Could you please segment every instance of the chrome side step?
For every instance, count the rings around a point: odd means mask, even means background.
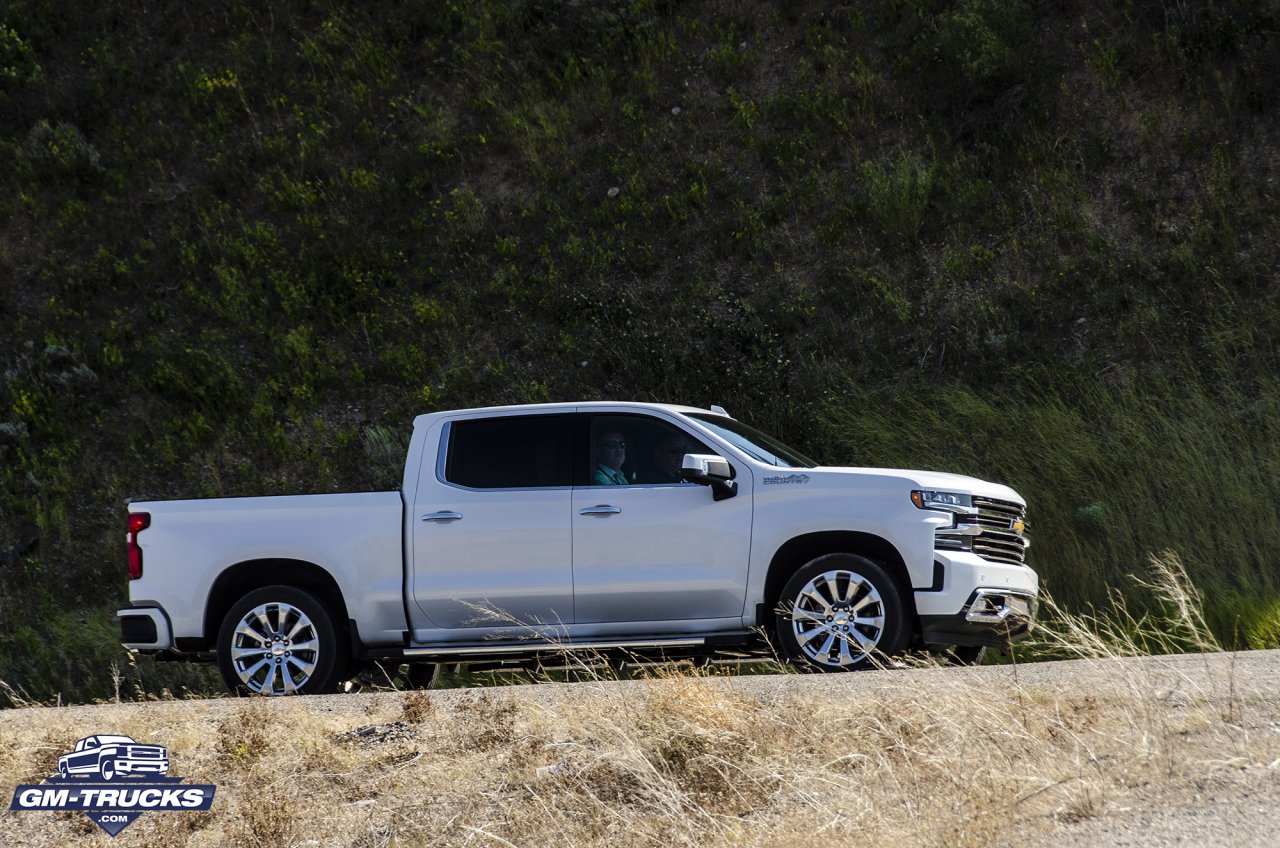
[[[603,641],[579,642],[533,641],[521,643],[476,644],[453,647],[407,648],[402,651],[406,659],[423,656],[462,656],[486,654],[519,654],[537,652],[579,651],[584,650],[686,648],[703,646],[706,642],[705,637],[687,637],[671,639],[630,641]]]
[[[405,647],[390,649],[369,649],[365,655],[371,659],[385,659],[398,658],[406,661],[439,659],[460,661],[469,658],[489,658],[559,654],[587,651],[694,651],[698,649],[713,650],[748,644],[757,635],[751,631],[743,631],[664,637],[655,637],[635,639],[598,639],[578,641],[540,639],[523,641],[496,641],[464,644]]]

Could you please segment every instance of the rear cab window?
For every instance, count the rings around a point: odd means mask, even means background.
[[[442,478],[447,483],[473,489],[567,488],[572,485],[573,428],[571,414],[552,414],[532,416],[513,416],[453,421],[448,424],[447,445]]]

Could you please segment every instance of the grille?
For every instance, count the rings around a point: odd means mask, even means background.
[[[985,532],[973,540],[973,552],[986,559],[995,561],[1022,564],[1025,559],[1025,547],[1023,543],[1023,538],[1014,534],[998,534]]]
[[[974,507],[978,510],[977,523],[986,528],[997,530],[1010,531],[1015,520],[1023,517],[1024,512],[1022,507],[1016,503],[985,498],[976,497],[972,499]]]
[[[1024,563],[1026,548],[1025,535],[1013,529],[1015,522],[1024,518],[1024,508],[1017,503],[975,496],[972,503],[978,512],[976,522],[984,531],[972,539],[972,551],[985,559],[1018,564]]]

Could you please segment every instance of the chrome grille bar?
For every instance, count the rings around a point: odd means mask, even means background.
[[[990,561],[1023,564],[1029,542],[1025,535],[1025,512],[1023,507],[1015,502],[975,496],[972,510],[957,511],[953,528],[941,528],[936,531],[936,546],[941,549],[958,549],[969,550]]]

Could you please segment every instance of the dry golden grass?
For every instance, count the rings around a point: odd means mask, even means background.
[[[1277,696],[1238,686],[1229,661],[1189,661],[1157,672],[1087,626],[1096,660],[1072,664],[1059,679],[1024,666],[904,669],[855,675],[736,678],[701,677],[686,668],[652,680],[277,700],[252,699],[14,710],[0,715],[0,787],[42,780],[80,735],[113,731],[169,746],[175,775],[219,786],[213,809],[204,814],[145,814],[110,844],[122,846],[257,846],[830,845],[833,841],[916,846],[995,846],[1102,815],[1138,797],[1173,792],[1224,768],[1274,773],[1280,754],[1280,734],[1265,732],[1276,715]],[[83,815],[0,812],[0,845],[48,846],[109,841]],[[1071,634],[1051,616],[1053,640]]]

